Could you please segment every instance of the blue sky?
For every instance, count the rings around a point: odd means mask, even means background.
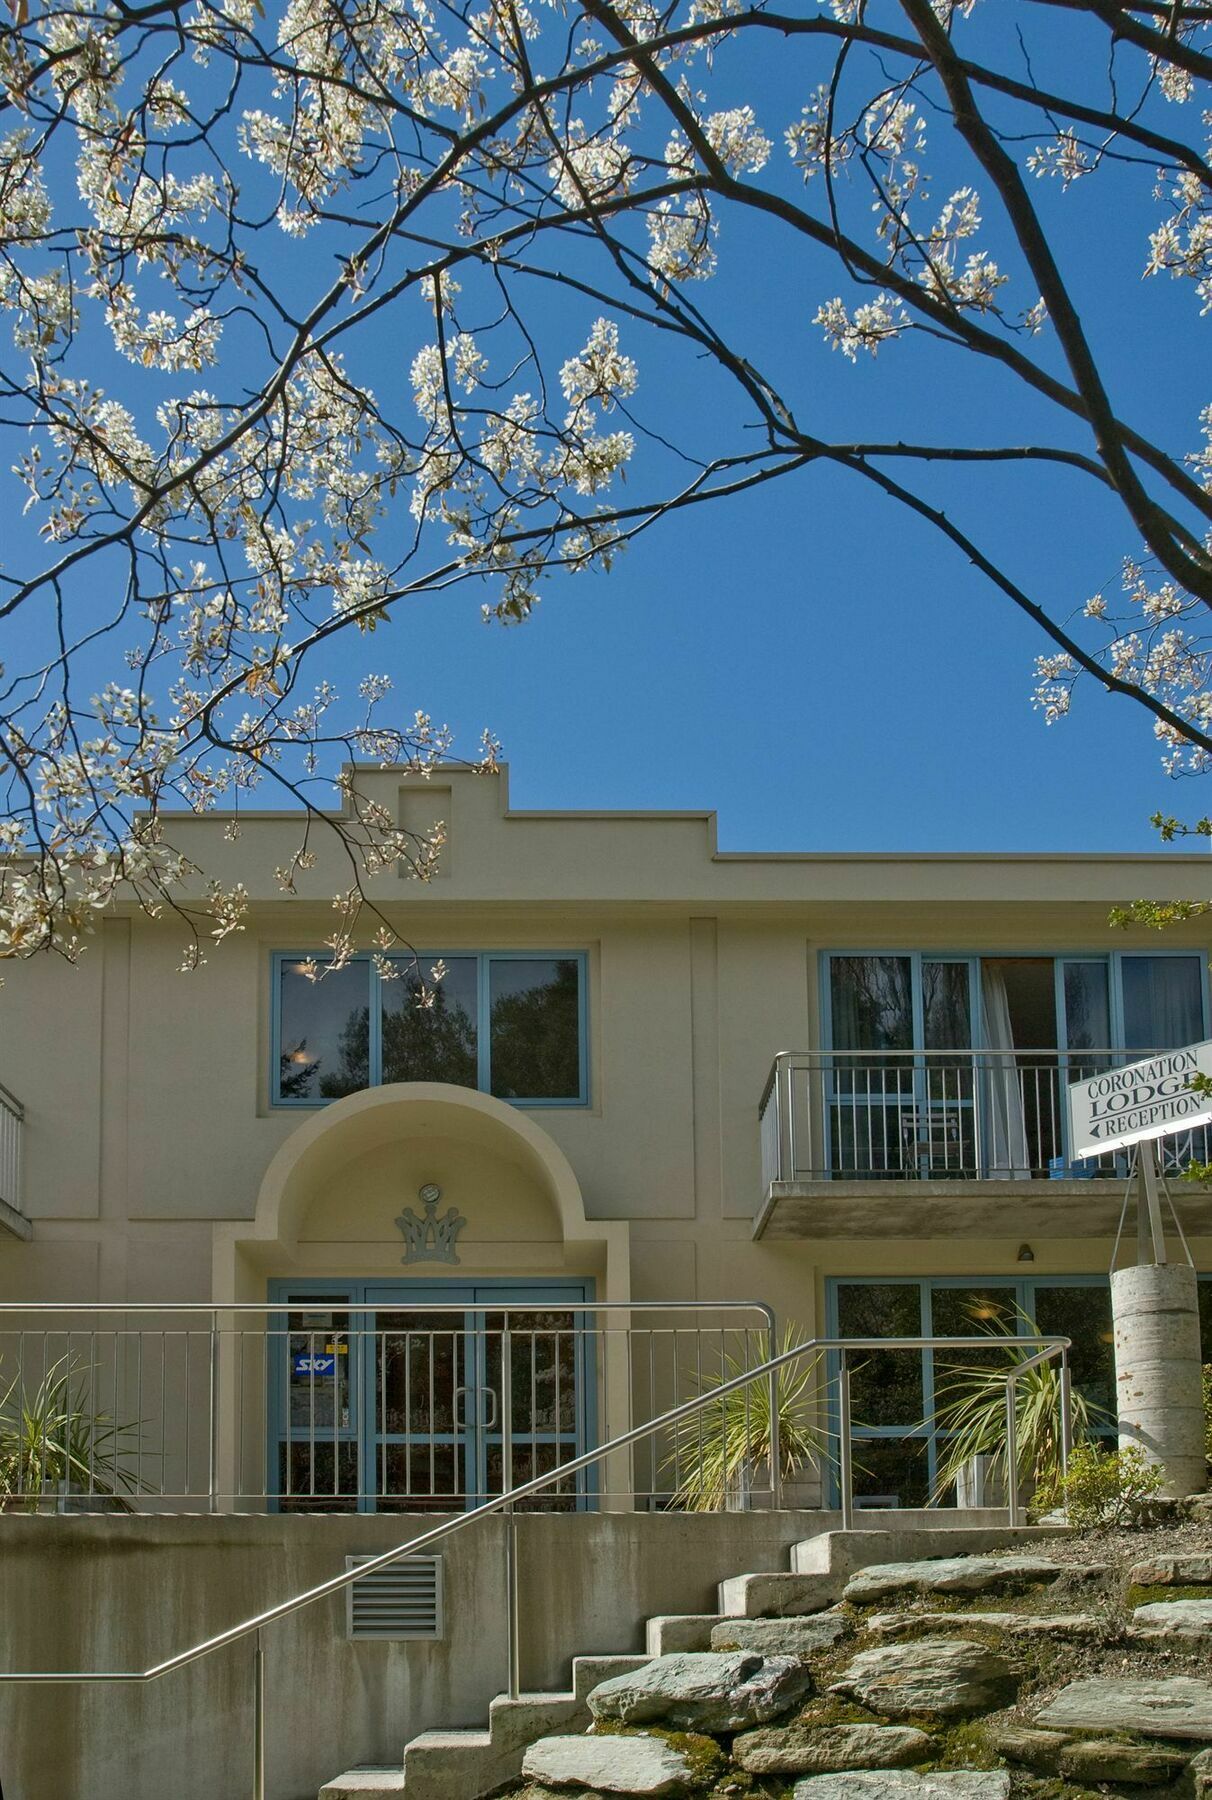
[[[1162,774],[1147,715],[1085,683],[1069,720],[1048,729],[1030,701],[1033,656],[1046,646],[1039,633],[932,531],[852,477],[833,469],[812,471],[721,506],[678,515],[635,542],[610,573],[550,580],[529,623],[511,631],[481,623],[482,590],[456,590],[410,602],[372,640],[353,636],[327,672],[349,691],[366,667],[392,672],[401,704],[451,723],[466,754],[488,726],[510,760],[512,802],[521,807],[717,807],[724,848],[1144,850],[1158,846],[1148,815],[1159,809],[1191,817],[1211,807],[1198,782],[1173,782]],[[992,444],[1059,434],[1007,379],[960,353],[922,344],[894,344],[855,368],[830,349],[811,317],[822,300],[846,290],[835,265],[819,253],[776,237],[768,224],[721,214],[720,277],[693,293],[748,357],[771,372],[806,427],[836,437],[900,437]],[[1179,452],[1196,448],[1208,360],[1195,297],[1186,283],[1141,280],[1148,231],[1159,218],[1148,170],[1127,183],[1118,177],[1034,188],[1120,412]],[[1062,618],[1099,588],[1114,593],[1121,557],[1137,550],[1116,511],[1070,474],[928,470],[911,478]],[[732,399],[687,361],[669,360],[623,334],[640,367],[638,415],[703,447],[717,427],[737,445]],[[769,43],[759,64],[720,62],[712,106],[752,102],[776,146],[770,179],[794,183],[780,140],[810,89],[804,69],[771,61]],[[376,389],[407,388],[407,365],[427,326],[419,299],[366,345]],[[557,333],[554,360],[578,347],[599,306],[556,312],[541,293],[533,316]],[[1054,79],[1068,79],[1089,44],[1077,23],[1046,16]],[[5,473],[6,559],[33,536],[14,516],[21,497]],[[996,40],[1034,8],[978,8],[977,27]],[[101,378],[125,400],[130,370],[97,348]],[[981,241],[1013,269],[991,204]],[[237,360],[206,385],[229,395],[248,372]],[[1196,133],[1194,107],[1163,120]],[[274,259],[315,255],[279,242]],[[943,163],[934,191],[941,202],[951,172]],[[1075,426],[1062,441],[1089,447]],[[1014,304],[1035,298],[1019,280]]]
[[[555,578],[528,624],[508,631],[479,622],[480,593],[434,597],[409,606],[390,638],[397,676],[470,747],[485,724],[502,739],[518,807],[717,807],[724,848],[1149,850],[1161,847],[1148,819],[1158,809],[1191,818],[1211,806],[1200,781],[1172,781],[1162,771],[1146,713],[1085,683],[1067,720],[1049,728],[1031,703],[1034,655],[1047,647],[1039,633],[929,528],[852,478],[828,469],[668,521],[632,546],[610,575]],[[1013,384],[962,353],[899,343],[854,367],[829,348],[811,318],[821,300],[844,289],[835,263],[752,220],[722,214],[719,276],[693,292],[749,356],[776,376],[803,424],[838,436],[883,436],[981,443],[1029,441],[1036,433],[1089,448],[1079,428],[1061,433]],[[1159,220],[1150,171],[1075,184],[1035,183],[1032,195],[1056,234],[1066,275],[1121,412],[1180,452],[1198,447],[1208,328],[1188,283],[1142,278],[1149,232]],[[1115,594],[1122,556],[1137,550],[1118,513],[1075,477],[1049,472],[942,473],[934,466],[912,478],[1062,618],[1101,588]],[[623,333],[642,371],[636,411],[700,432],[720,392],[682,364],[667,367]],[[780,131],[806,97],[803,68],[772,75],[770,56],[712,93],[712,106],[752,101],[776,144],[768,178],[785,181]],[[1049,14],[1032,47],[1038,77],[1068,83],[1091,45],[1079,26]],[[1005,38],[1037,9],[978,7],[975,20],[1017,74],[1023,63]],[[990,204],[986,240],[1006,268],[1015,265]],[[1195,131],[1194,109],[1161,108],[1163,125]],[[1036,296],[1020,283],[1012,291],[1023,306]],[[945,162],[934,193],[947,191]]]

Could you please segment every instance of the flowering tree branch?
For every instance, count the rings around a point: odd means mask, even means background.
[[[1148,710],[1171,769],[1203,770],[1212,751],[1207,608],[1212,604],[1212,406],[1173,444],[1135,420],[1079,306],[1061,195],[1092,179],[1106,189],[1107,255],[1127,269],[1178,278],[1212,312],[1212,171],[1199,123],[1211,69],[1208,7],[1065,0],[808,0],[777,13],[731,0],[568,0],[562,10],[512,0],[189,0],[10,0],[0,44],[0,423],[8,442],[0,603],[0,956],[79,952],[94,918],[117,898],[179,916],[187,967],[242,924],[247,897],[187,860],[175,816],[224,809],[235,834],[245,796],[276,791],[300,813],[299,845],[276,875],[288,892],[329,833],[341,854],[330,948],[338,964],[363,940],[385,956],[395,929],[370,897],[384,871],[432,874],[442,830],[416,836],[358,790],[357,764],[401,763],[423,774],[453,752],[450,735],[373,668],[343,693],[330,650],[355,632],[391,647],[400,610],[418,594],[478,588],[489,624],[523,623],[547,581],[604,568],[674,515],[777,481],[811,492],[816,469],[837,468],[929,527],[1051,640],[1038,668],[1037,703],[1058,718],[1083,673]],[[937,481],[957,470],[1049,471],[1119,509],[1122,598],[1041,593],[981,539],[980,509],[964,487],[941,504]],[[961,353],[995,420],[1008,383],[1031,427],[947,441],[860,400],[840,434],[803,372],[813,342],[859,359],[916,356],[940,382]],[[776,279],[805,294],[798,344],[735,326],[736,244],[759,232]],[[656,356],[678,378],[655,405],[644,373]],[[1143,198],[1154,222],[1138,242],[1135,207]],[[474,765],[492,771],[498,747],[487,737]]]

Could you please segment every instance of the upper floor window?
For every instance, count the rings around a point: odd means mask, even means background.
[[[455,953],[442,956],[446,974],[436,983],[428,976],[440,953],[420,951],[416,957],[391,959],[396,976],[386,979],[368,957],[310,979],[302,953],[278,953],[274,958],[272,1103],[315,1105],[377,1084],[407,1081],[435,1081],[476,1088],[504,1099],[532,1105],[587,1103],[584,956],[522,952]],[[424,1004],[418,990],[423,980],[430,992]]]
[[[1062,1053],[1120,1050],[1140,1054],[1179,1047],[1205,1036],[1205,982],[1203,957],[1185,952],[1144,954],[971,956],[901,952],[829,955],[826,960],[829,1046],[835,1052],[947,1051],[974,1048]]]

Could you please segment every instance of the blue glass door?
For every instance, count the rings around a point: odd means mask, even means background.
[[[473,1283],[414,1280],[380,1284],[278,1283],[273,1297],[291,1307],[271,1334],[271,1468],[277,1469],[273,1496],[280,1510],[442,1512],[471,1509],[503,1491],[508,1423],[513,1486],[517,1486],[574,1459],[590,1443],[594,1385],[593,1316],[583,1310],[591,1283]],[[591,1471],[521,1503],[541,1510],[570,1510],[587,1505],[594,1488]]]
[[[485,1406],[475,1315],[466,1310],[475,1300],[475,1289],[454,1284],[417,1282],[365,1288],[363,1297],[368,1306],[362,1352],[364,1406],[359,1433],[366,1474],[365,1501],[369,1510],[448,1513],[473,1504],[478,1484],[478,1443]],[[441,1311],[427,1310],[438,1299],[444,1304]]]
[[[364,1362],[363,1464],[371,1473],[371,1502],[378,1511],[447,1511],[478,1506],[501,1492],[505,1483],[506,1407],[511,1445],[512,1485],[516,1486],[575,1458],[587,1442],[587,1319],[575,1306],[585,1299],[585,1284],[479,1284],[467,1288],[440,1281],[366,1287],[363,1296],[368,1307]],[[542,1510],[572,1510],[584,1503],[587,1488],[573,1477],[525,1503]],[[417,1308],[438,1301],[451,1308],[437,1313]]]

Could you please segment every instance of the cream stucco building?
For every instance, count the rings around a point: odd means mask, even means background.
[[[47,959],[8,965],[0,1008],[0,1393],[33,1402],[48,1377],[77,1432],[73,1466],[37,1452],[4,1467],[0,1583],[9,1670],[148,1671],[179,1655],[184,1665],[149,1682],[0,1687],[0,1783],[19,1800],[210,1800],[225,1794],[301,1800],[350,1767],[375,1764],[377,1791],[470,1800],[518,1769],[483,1726],[501,1689],[566,1689],[575,1653],[643,1653],[656,1621],[702,1648],[728,1576],[786,1581],[790,1549],[837,1523],[831,1460],[800,1462],[775,1505],[763,1432],[727,1492],[704,1489],[706,1406],[680,1437],[654,1419],[766,1355],[773,1332],[848,1338],[967,1336],[980,1327],[1070,1337],[1074,1381],[1095,1403],[1112,1398],[1108,1278],[1126,1178],[1122,1154],[1079,1165],[1070,1152],[1063,1100],[1067,1080],[1210,1035],[1206,923],[1157,936],[1112,929],[1109,908],[1134,898],[1204,899],[1211,865],[1204,856],[778,855],[719,853],[712,814],[514,813],[504,778],[365,771],[361,783],[410,830],[446,821],[447,845],[431,882],[379,876],[370,897],[416,954],[382,970],[366,957],[312,981],[347,873],[330,843],[287,899],[273,877],[297,843],[298,817],[245,814],[235,843],[216,817],[181,824],[199,867],[250,892],[247,928],[186,977],[180,920],[111,912],[75,969]],[[1005,1509],[981,1513],[942,1481],[932,1407],[944,1356],[882,1349],[852,1357],[857,1501],[900,1511],[900,1526],[1005,1530]],[[327,1592],[251,1637],[264,1613],[438,1528],[434,1554],[400,1563],[401,1587]],[[1176,1200],[1198,1270],[1212,1278],[1212,1198],[1184,1183]],[[836,1351],[808,1374],[808,1406],[839,1446]],[[508,1471],[514,1485],[552,1475],[533,1513],[494,1514]],[[479,1777],[450,1775],[445,1744],[416,1734],[458,1727]],[[442,963],[433,1006],[417,1006],[414,981]],[[1169,1161],[1209,1157],[1204,1139],[1176,1137]],[[600,1446],[636,1430],[647,1434],[594,1460]]]
[[[135,913],[105,917],[79,968],[48,960],[10,966],[0,995],[0,1082],[23,1108],[21,1192],[0,1195],[20,1214],[0,1241],[0,1297],[10,1303],[155,1304],[166,1316],[108,1315],[100,1322],[144,1334],[142,1379],[158,1405],[214,1384],[224,1414],[213,1443],[192,1448],[193,1466],[156,1482],[167,1492],[195,1495],[201,1483],[232,1505],[426,1508],[493,1489],[501,1470],[500,1373],[481,1341],[503,1310],[536,1330],[598,1333],[593,1368],[581,1351],[557,1345],[546,1366],[536,1350],[530,1378],[566,1383],[541,1432],[534,1411],[514,1428],[519,1468],[543,1466],[627,1422],[638,1373],[621,1362],[626,1329],[764,1326],[761,1313],[698,1313],[685,1304],[759,1302],[805,1334],[952,1334],[1020,1314],[1075,1339],[1075,1374],[1104,1399],[1110,1382],[1107,1271],[1123,1192],[1123,1165],[1074,1165],[1066,1154],[1064,1083],[1099,1066],[1208,1035],[1207,927],[1201,921],[1163,936],[1115,930],[1108,909],[1135,897],[1205,898],[1209,861],[1199,856],[831,855],[720,853],[712,814],[532,813],[511,811],[506,780],[444,770],[427,781],[374,770],[362,782],[407,825],[444,820],[449,834],[436,877],[424,885],[383,876],[372,897],[428,969],[446,965],[436,1006],[420,1009],[403,962],[399,981],[384,981],[367,958],[315,984],[299,972],[331,929],[331,895],[342,884],[334,849],[284,899],[273,881],[298,822],[280,814],[244,815],[238,844],[223,838],[224,820],[190,820],[183,831],[206,869],[249,885],[249,926],[198,971],[180,975],[181,925]],[[871,1440],[860,1487],[881,1502],[924,1500],[931,1473],[923,1376],[869,1379],[859,1422]],[[227,1349],[208,1364],[203,1313],[149,1350],[150,1334],[184,1304],[278,1306],[277,1314],[224,1313]],[[1198,1190],[1182,1190],[1180,1208],[1199,1269],[1212,1273],[1212,1206]],[[650,1470],[648,1503],[662,1504],[671,1481]],[[448,1384],[447,1401],[424,1400],[425,1383]]]

